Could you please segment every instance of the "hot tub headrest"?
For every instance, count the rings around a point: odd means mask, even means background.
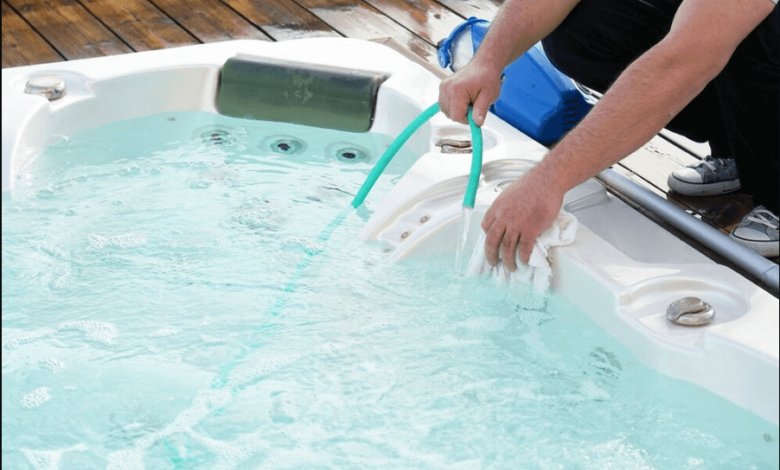
[[[235,117],[291,123],[354,132],[366,132],[371,128],[379,87],[389,76],[381,73],[264,58],[235,57],[228,60],[222,68],[217,96],[217,108],[221,114]]]

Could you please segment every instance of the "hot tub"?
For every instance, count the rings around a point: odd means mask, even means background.
[[[345,39],[314,39],[277,43],[239,41],[3,70],[3,422],[4,446],[3,468],[277,468],[488,468],[594,468],[728,468],[778,465],[778,300],[730,269],[716,264],[611,195],[594,179],[569,191],[563,206],[581,222],[574,244],[553,251],[553,295],[545,298],[518,285],[507,292],[489,282],[465,279],[454,273],[454,254],[471,154],[447,152],[443,140],[468,141],[469,130],[438,115],[413,136],[381,184],[358,212],[339,215],[378,156],[412,119],[438,99],[438,78],[381,44]],[[234,57],[365,71],[382,76],[367,134],[217,115],[221,66]],[[482,215],[503,186],[542,159],[546,149],[492,115],[483,128],[485,147],[482,180],[467,239],[473,245]],[[684,327],[667,321],[668,305],[692,295],[712,305],[717,316],[708,326]],[[29,80],[43,75],[64,82],[65,94],[56,101],[24,92]],[[136,214],[168,197],[157,191],[168,186],[181,188],[151,229]],[[516,404],[533,403],[574,419],[566,430]],[[639,417],[629,410],[645,391],[660,407]],[[220,263],[224,256],[247,260],[255,249],[269,253],[258,266]],[[292,202],[312,205],[325,219],[284,212]],[[682,452],[642,441],[647,434],[678,442]],[[591,436],[588,430],[611,418],[616,408],[629,412]],[[317,357],[316,386],[309,381],[305,365]],[[676,426],[688,409],[698,424]],[[347,246],[337,258],[327,253],[334,243]],[[520,361],[514,342],[534,353]],[[288,189],[266,194],[264,187],[276,183]],[[539,436],[516,426],[526,418]],[[68,408],[70,425],[55,418]],[[116,276],[118,283],[106,288],[102,281]],[[734,431],[706,434],[706,428],[730,429]],[[97,213],[116,217],[106,226]],[[285,179],[295,159],[294,180]],[[207,191],[217,202],[200,202]],[[5,245],[12,238],[26,250]],[[220,314],[220,304],[238,311]],[[92,135],[105,127],[116,134]],[[588,346],[568,345],[574,337]],[[387,343],[398,349],[378,353]],[[569,358],[578,365],[556,365]],[[304,80],[299,101],[307,98]]]

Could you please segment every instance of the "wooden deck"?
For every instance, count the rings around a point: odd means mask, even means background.
[[[385,42],[391,37],[393,45],[433,69],[437,69],[435,44],[468,16],[475,16],[491,20],[502,0],[200,0],[196,2],[184,0],[2,0],[2,68],[128,53],[236,39],[279,41],[310,37],[339,36]],[[742,192],[711,198],[689,198],[670,193],[666,181],[670,171],[697,160],[697,156],[664,139],[656,138],[651,144],[620,162],[615,169],[725,233],[729,233],[752,207],[752,197]]]

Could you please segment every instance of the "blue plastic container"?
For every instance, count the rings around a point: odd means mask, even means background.
[[[500,95],[491,108],[492,112],[527,135],[539,142],[546,145],[556,142],[582,119],[592,106],[571,80],[556,69],[550,62],[543,50],[541,44],[537,44],[518,59],[506,67]],[[490,25],[487,21],[471,18],[470,22],[471,36],[475,51],[481,43]]]

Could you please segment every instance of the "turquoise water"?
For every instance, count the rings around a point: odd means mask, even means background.
[[[455,273],[452,255],[391,263],[382,248],[363,244],[356,236],[372,211],[413,158],[401,153],[358,212],[344,210],[391,137],[341,133],[224,118],[201,113],[174,113],[111,125],[64,140],[40,157],[2,202],[2,469],[563,469],[778,469],[778,427],[692,385],[655,374],[558,295],[538,296],[523,288],[504,289],[489,280],[464,279]],[[324,236],[323,231],[341,214],[345,219]]]

